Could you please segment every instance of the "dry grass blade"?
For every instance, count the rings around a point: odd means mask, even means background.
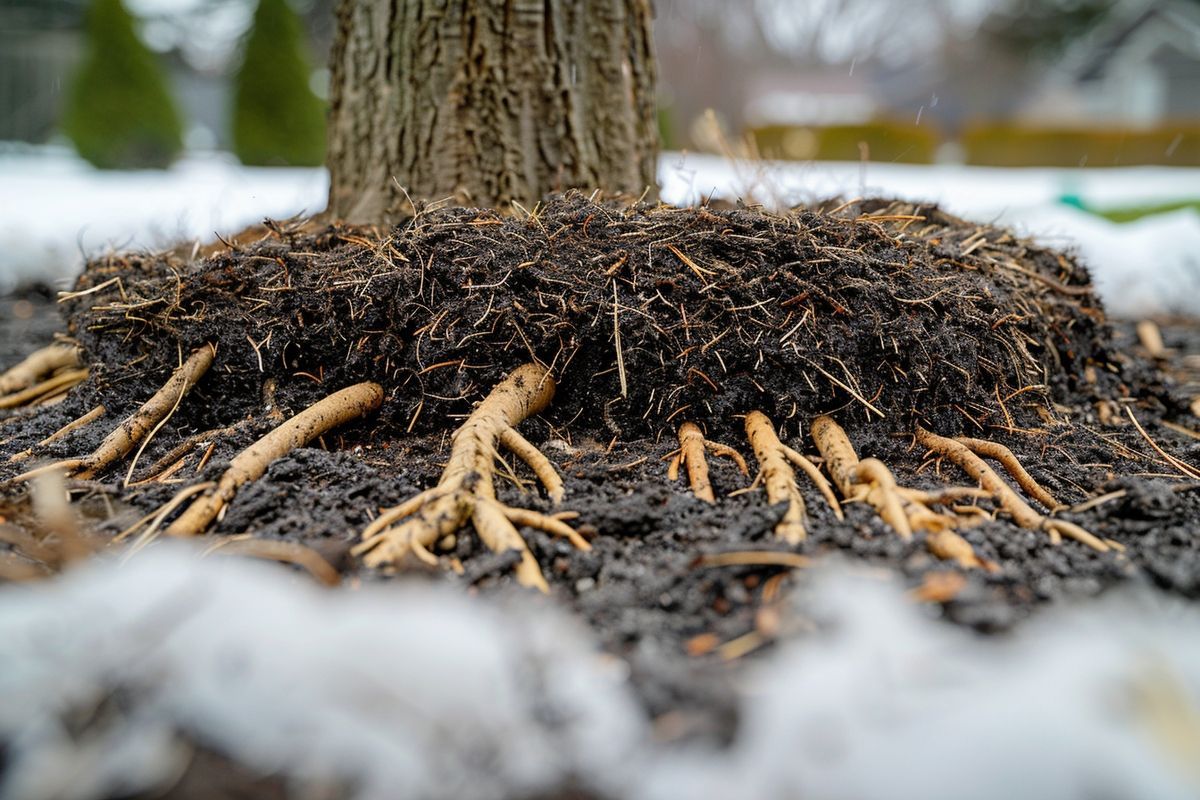
[[[1130,408],[1126,407],[1126,413],[1144,440],[1169,464],[1185,476],[1194,479],[1200,479],[1200,470],[1172,456],[1162,449],[1149,435],[1137,419]]]

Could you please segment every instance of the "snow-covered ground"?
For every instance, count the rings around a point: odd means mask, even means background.
[[[1060,202],[1067,194],[1099,209],[1200,197],[1200,169],[1140,168],[1084,169],[996,169],[948,165],[920,166],[870,163],[734,164],[719,157],[666,153],[659,162],[662,197],[672,203],[692,202],[712,194],[780,205],[836,196],[888,195],[941,203],[949,211],[973,219],[1006,224],[1055,246],[1078,248],[1113,313],[1130,316],[1169,312],[1200,313],[1200,213],[1185,210],[1118,225]],[[166,172],[100,172],[89,167],[67,150],[56,148],[0,149],[0,289],[31,278],[66,280],[78,270],[83,256],[112,248],[152,248],[196,238],[210,240],[214,233],[229,234],[266,217],[280,218],[323,209],[328,178],[322,169],[247,169],[223,154],[193,154]]]
[[[1145,587],[1120,589],[1084,606],[1049,610],[1008,637],[986,639],[932,620],[892,583],[844,568],[816,572],[796,594],[796,611],[819,626],[782,643],[744,676],[737,735],[728,749],[670,747],[658,742],[628,682],[628,666],[599,652],[586,631],[538,596],[480,599],[429,586],[382,585],[356,591],[319,589],[303,576],[269,565],[198,556],[202,550],[176,543],[158,546],[127,561],[93,562],[58,580],[0,588],[0,738],[6,762],[0,773],[0,796],[30,800],[134,795],[171,785],[188,759],[187,740],[236,756],[253,769],[328,786],[347,785],[351,797],[524,798],[572,783],[583,794],[636,799],[846,797],[862,800],[1139,797],[1184,800],[1200,796],[1200,609]]]

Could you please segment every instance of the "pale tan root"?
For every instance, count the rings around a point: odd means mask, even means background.
[[[38,400],[53,398],[77,385],[88,377],[88,369],[69,369],[58,373],[53,376],[22,390],[0,398],[0,410],[15,408],[33,404]]]
[[[899,486],[896,490],[904,499],[927,506],[936,505],[946,506],[965,499],[989,499],[993,496],[988,492],[978,487],[953,486],[935,490],[922,490]]]
[[[217,541],[206,551],[206,555],[242,556],[274,561],[296,565],[304,569],[322,584],[333,587],[340,584],[340,576],[336,569],[322,556],[315,550],[294,542],[237,536],[231,537],[214,537]]]
[[[80,363],[80,352],[77,347],[65,345],[50,345],[33,353],[19,363],[0,375],[0,398],[31,387],[41,379],[60,369],[77,367]]]
[[[51,571],[42,565],[29,561],[14,552],[8,551],[0,551],[0,582],[20,582],[36,580],[47,577]]]
[[[762,412],[752,411],[745,417],[745,429],[760,468],[760,474],[766,489],[768,500],[772,505],[787,502],[788,506],[783,517],[774,529],[776,537],[794,545],[807,537],[804,522],[807,513],[805,503],[796,483],[795,475],[771,422]]]
[[[793,465],[801,469],[806,475],[817,487],[834,512],[836,519],[844,520],[844,513],[830,483],[815,464],[802,454],[787,445],[782,445],[783,454]]]
[[[512,427],[506,427],[500,434],[500,443],[522,460],[533,470],[552,501],[557,504],[565,497],[565,491],[563,481],[547,457]]]
[[[104,406],[100,405],[62,427],[37,443],[34,447],[43,447],[61,440],[75,431],[84,427],[103,416],[106,410]],[[29,458],[35,450],[31,448],[13,455],[9,462],[17,462]]]
[[[908,516],[903,508],[894,477],[890,470],[879,459],[870,458],[860,461],[856,469],[856,476],[860,482],[868,483],[871,487],[866,500],[872,505],[883,520],[902,538],[907,540],[912,538],[912,528]]]
[[[528,510],[509,508],[496,500],[494,481],[496,449],[506,431],[548,406],[556,386],[545,367],[527,363],[515,370],[491,391],[453,436],[449,459],[437,486],[383,513],[363,531],[361,543],[353,550],[370,567],[397,566],[411,556],[430,564],[438,563],[431,551],[441,538],[455,533],[471,520],[482,541],[493,551],[517,550],[521,559],[515,570],[518,583],[546,592],[549,588],[538,564],[515,526],[522,525],[565,537],[582,550],[591,546],[559,518]],[[549,492],[555,483],[542,474],[547,466],[518,444],[508,446],[534,468]]]
[[[1082,528],[1070,522],[1045,517],[1033,509],[978,456],[965,445],[955,440],[940,436],[919,427],[916,432],[916,440],[929,450],[944,456],[959,466],[989,492],[1020,527],[1045,531],[1051,535],[1052,541],[1057,541],[1059,536],[1067,536],[1102,552],[1110,549],[1108,545]]]
[[[1066,507],[1059,502],[1027,472],[1013,453],[1005,446],[995,442],[959,436],[956,440],[978,455],[994,459],[1000,463],[1008,473],[1027,494],[1052,512]]]
[[[1159,359],[1166,357],[1168,352],[1165,346],[1159,326],[1151,320],[1144,320],[1137,323],[1136,332],[1142,346],[1152,358]]]
[[[114,429],[102,442],[92,454],[81,459],[71,459],[35,469],[13,478],[13,482],[25,481],[50,469],[65,469],[69,475],[82,479],[91,479],[109,465],[129,454],[137,444],[175,408],[181,399],[205,373],[212,364],[216,352],[212,346],[206,345],[193,352],[160,389],[135,412]]]
[[[951,530],[960,522],[955,517],[934,512],[928,506],[936,502],[946,503],[951,497],[976,496],[980,490],[964,487],[952,487],[937,493],[929,493],[898,486],[893,473],[878,458],[859,459],[845,431],[830,416],[820,416],[812,423],[812,435],[832,476],[847,499],[861,499],[871,505],[883,520],[903,539],[909,540],[917,529],[926,532],[926,546],[936,557],[952,560],[965,567],[984,567],[987,563],[976,556],[969,543]]]
[[[848,437],[840,425],[827,415],[818,416],[812,423],[811,434],[815,443],[824,460],[826,468],[838,489],[846,500],[856,499],[859,494],[858,487],[857,471],[859,460]]]
[[[210,492],[196,499],[165,531],[170,536],[193,536],[203,533],[242,486],[261,477],[272,462],[333,428],[378,409],[383,400],[383,390],[378,384],[367,382],[345,388],[320,400],[280,425],[238,454]]]
[[[997,566],[981,558],[976,554],[970,544],[960,535],[949,529],[929,531],[926,536],[926,543],[927,549],[939,558],[956,562],[960,566],[964,568],[982,568],[993,572]]]
[[[748,475],[748,468],[741,455],[728,446],[706,440],[698,426],[690,422],[683,422],[678,431],[680,449],[668,468],[668,480],[673,481],[677,480],[680,465],[686,466],[690,486],[694,495],[699,499],[709,503],[715,503],[715,496],[709,479],[706,452],[730,458],[744,475]]]

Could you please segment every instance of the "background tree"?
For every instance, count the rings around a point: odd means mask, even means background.
[[[159,64],[135,33],[132,19],[120,0],[94,0],[88,12],[87,27],[87,51],[70,89],[63,119],[63,128],[82,157],[99,168],[166,167],[182,150],[182,125]]]
[[[297,16],[286,0],[259,0],[243,61],[235,77],[233,116],[233,144],[235,153],[244,164],[270,166],[282,165],[313,166],[323,163],[325,148],[325,128],[324,105],[310,87],[311,66],[303,45],[303,33]]]
[[[406,196],[435,199],[451,196],[478,205],[533,204],[546,192],[573,187],[600,188],[639,194],[654,186],[657,150],[655,76],[649,0],[519,0],[507,3],[479,0],[448,3],[437,0],[341,0],[331,63],[331,102],[327,162],[331,175],[330,212],[351,221],[378,221],[407,204]]]

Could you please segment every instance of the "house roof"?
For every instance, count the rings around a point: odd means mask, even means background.
[[[1117,5],[1112,14],[1090,35],[1068,53],[1065,62],[1077,79],[1085,81],[1101,78],[1112,61],[1132,46],[1150,37],[1200,58],[1200,4],[1192,0],[1131,0]]]

